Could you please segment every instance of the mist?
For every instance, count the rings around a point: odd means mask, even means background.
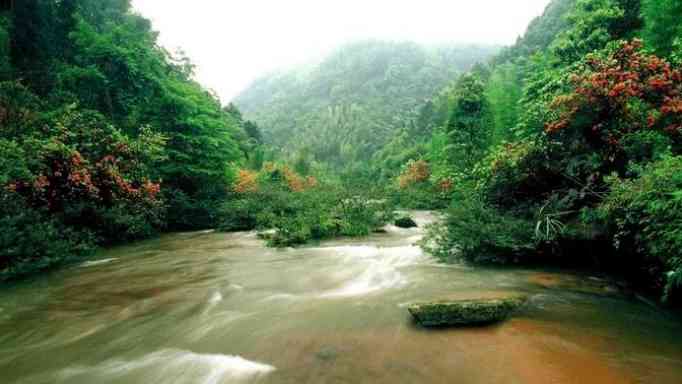
[[[155,29],[160,32],[160,43],[171,52],[181,49],[191,58],[196,66],[197,80],[220,96],[223,103],[230,101],[259,76],[280,68],[289,67],[321,56],[345,42],[368,39],[406,40],[429,44],[448,43],[509,45],[524,32],[529,22],[541,13],[550,0],[528,0],[522,2],[503,0],[453,1],[425,0],[421,2],[377,0],[370,2],[357,0],[341,1],[324,1],[304,0],[293,2],[266,0],[239,1],[195,0],[190,3],[164,0],[133,0],[134,10],[152,20]]]

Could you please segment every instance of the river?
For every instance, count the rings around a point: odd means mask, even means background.
[[[0,383],[118,383],[203,384],[242,383],[576,383],[635,383],[682,384],[682,322],[679,317],[622,294],[614,284],[594,276],[522,269],[507,270],[440,265],[413,244],[422,236],[422,229],[388,228],[388,232],[361,239],[329,241],[315,246],[280,250],[266,248],[254,233],[201,232],[167,235],[158,239],[102,251],[94,261],[70,267],[0,291]],[[410,302],[440,298],[473,298],[520,292],[530,295],[529,305],[506,323],[480,328],[427,330],[414,326],[405,307]],[[434,219],[429,213],[415,213],[421,225]]]

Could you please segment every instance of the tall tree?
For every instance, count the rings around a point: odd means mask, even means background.
[[[642,11],[645,23],[643,31],[643,36],[647,42],[651,44],[659,55],[667,56],[672,53],[676,39],[682,38],[682,2],[678,0],[644,0],[642,6]]]
[[[486,148],[490,144],[489,113],[489,105],[485,95],[485,87],[478,74],[473,73],[462,76],[458,81],[455,89],[456,95],[456,100],[448,121],[446,131],[449,139],[449,143],[447,156],[453,167],[464,170],[471,169],[476,162],[482,157]]]

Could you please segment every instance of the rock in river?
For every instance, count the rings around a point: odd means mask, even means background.
[[[508,298],[483,299],[475,300],[465,300],[443,301],[413,304],[408,307],[409,311],[416,321],[416,322],[425,327],[461,326],[474,325],[482,325],[497,322],[505,319],[514,311],[524,304],[527,298],[525,297],[512,297]]]
[[[417,223],[410,217],[409,216],[406,216],[396,219],[394,223],[396,227],[403,228],[413,228],[418,227]]]

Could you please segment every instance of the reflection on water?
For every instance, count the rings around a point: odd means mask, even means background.
[[[0,383],[339,383],[682,383],[682,321],[671,314],[650,307],[623,294],[611,282],[593,277],[524,270],[499,270],[440,265],[412,244],[420,238],[421,230],[390,228],[387,233],[356,240],[338,240],[300,249],[275,250],[265,248],[253,233],[224,234],[209,232],[179,234],[102,252],[99,260],[78,265],[0,292]],[[505,323],[484,328],[430,331],[414,327],[404,306],[413,301],[438,298],[472,298],[521,293],[531,295],[528,307],[517,317]],[[418,214],[421,225],[431,219],[427,213]]]

